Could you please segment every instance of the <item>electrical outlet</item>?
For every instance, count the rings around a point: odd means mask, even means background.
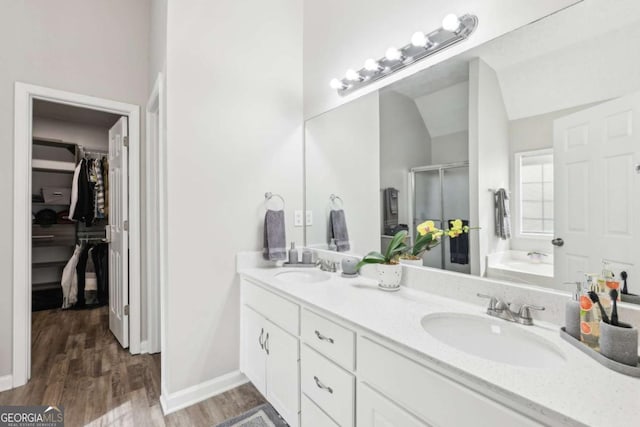
[[[305,225],[308,226],[312,226],[313,224],[313,217],[311,209],[306,211],[305,221]]]
[[[303,225],[303,211],[301,210],[295,210],[294,213],[294,226],[297,227],[302,227]]]

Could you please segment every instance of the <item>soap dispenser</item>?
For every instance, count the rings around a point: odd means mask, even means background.
[[[337,246],[334,238],[331,238],[330,242],[328,246],[328,249],[331,251],[337,251]]]
[[[298,262],[298,251],[295,246],[295,242],[291,242],[291,246],[289,252],[289,264],[297,264]]]
[[[566,302],[565,309],[565,329],[567,333],[577,340],[581,340],[581,335],[580,324],[581,320],[580,315],[580,297],[582,293],[581,284],[578,280],[577,282],[566,282],[564,283],[576,285],[572,295],[572,299]]]

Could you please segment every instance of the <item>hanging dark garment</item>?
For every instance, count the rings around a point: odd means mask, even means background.
[[[91,246],[86,244],[81,251],[78,259],[78,263],[76,268],[77,276],[77,301],[73,308],[78,309],[85,308],[85,294],[86,272],[88,253]]]
[[[93,224],[94,214],[94,191],[95,183],[92,183],[89,177],[89,161],[85,159],[82,159],[78,179],[78,198],[73,218],[78,221],[83,221],[87,226],[91,226]]]
[[[94,246],[92,253],[92,258],[94,263],[98,285],[98,300],[100,305],[108,304],[108,288],[109,284],[108,271],[108,244],[102,243]]]

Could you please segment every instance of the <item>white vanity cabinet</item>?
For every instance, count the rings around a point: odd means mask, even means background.
[[[300,351],[298,338],[279,326],[271,320],[272,316],[276,318],[281,318],[283,312],[278,310],[282,304],[276,304],[274,308],[264,304],[265,300],[254,300],[253,297],[267,291],[248,283],[243,283],[243,297],[244,303],[241,309],[242,322],[241,357],[241,370],[287,422],[290,426],[295,427],[299,426],[300,402],[300,392],[299,357]],[[291,307],[290,302],[282,300],[286,307],[297,312],[298,306]],[[296,330],[296,325],[289,325]],[[247,303],[256,303],[251,306]]]
[[[318,313],[314,308],[292,302],[287,298],[242,278],[242,308],[241,370],[292,427],[424,427],[434,425],[541,426],[530,418],[449,378],[414,354],[408,354],[392,343],[335,317]]]

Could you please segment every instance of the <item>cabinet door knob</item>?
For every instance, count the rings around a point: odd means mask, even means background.
[[[334,343],[334,341],[332,338],[328,337],[327,337],[322,334],[317,330],[315,330],[315,334],[319,340],[326,341],[327,341],[332,344]]]
[[[262,340],[263,338],[264,330],[262,327],[261,332],[259,338],[259,343],[261,348],[264,350],[264,344]]]
[[[270,352],[269,349],[268,345],[269,339],[269,334],[267,331],[266,337],[264,343],[264,349],[266,352],[268,356]]]
[[[330,387],[325,385],[321,382],[317,376],[314,376],[314,379],[316,384],[318,388],[328,391],[331,394],[333,394],[333,389]]]

